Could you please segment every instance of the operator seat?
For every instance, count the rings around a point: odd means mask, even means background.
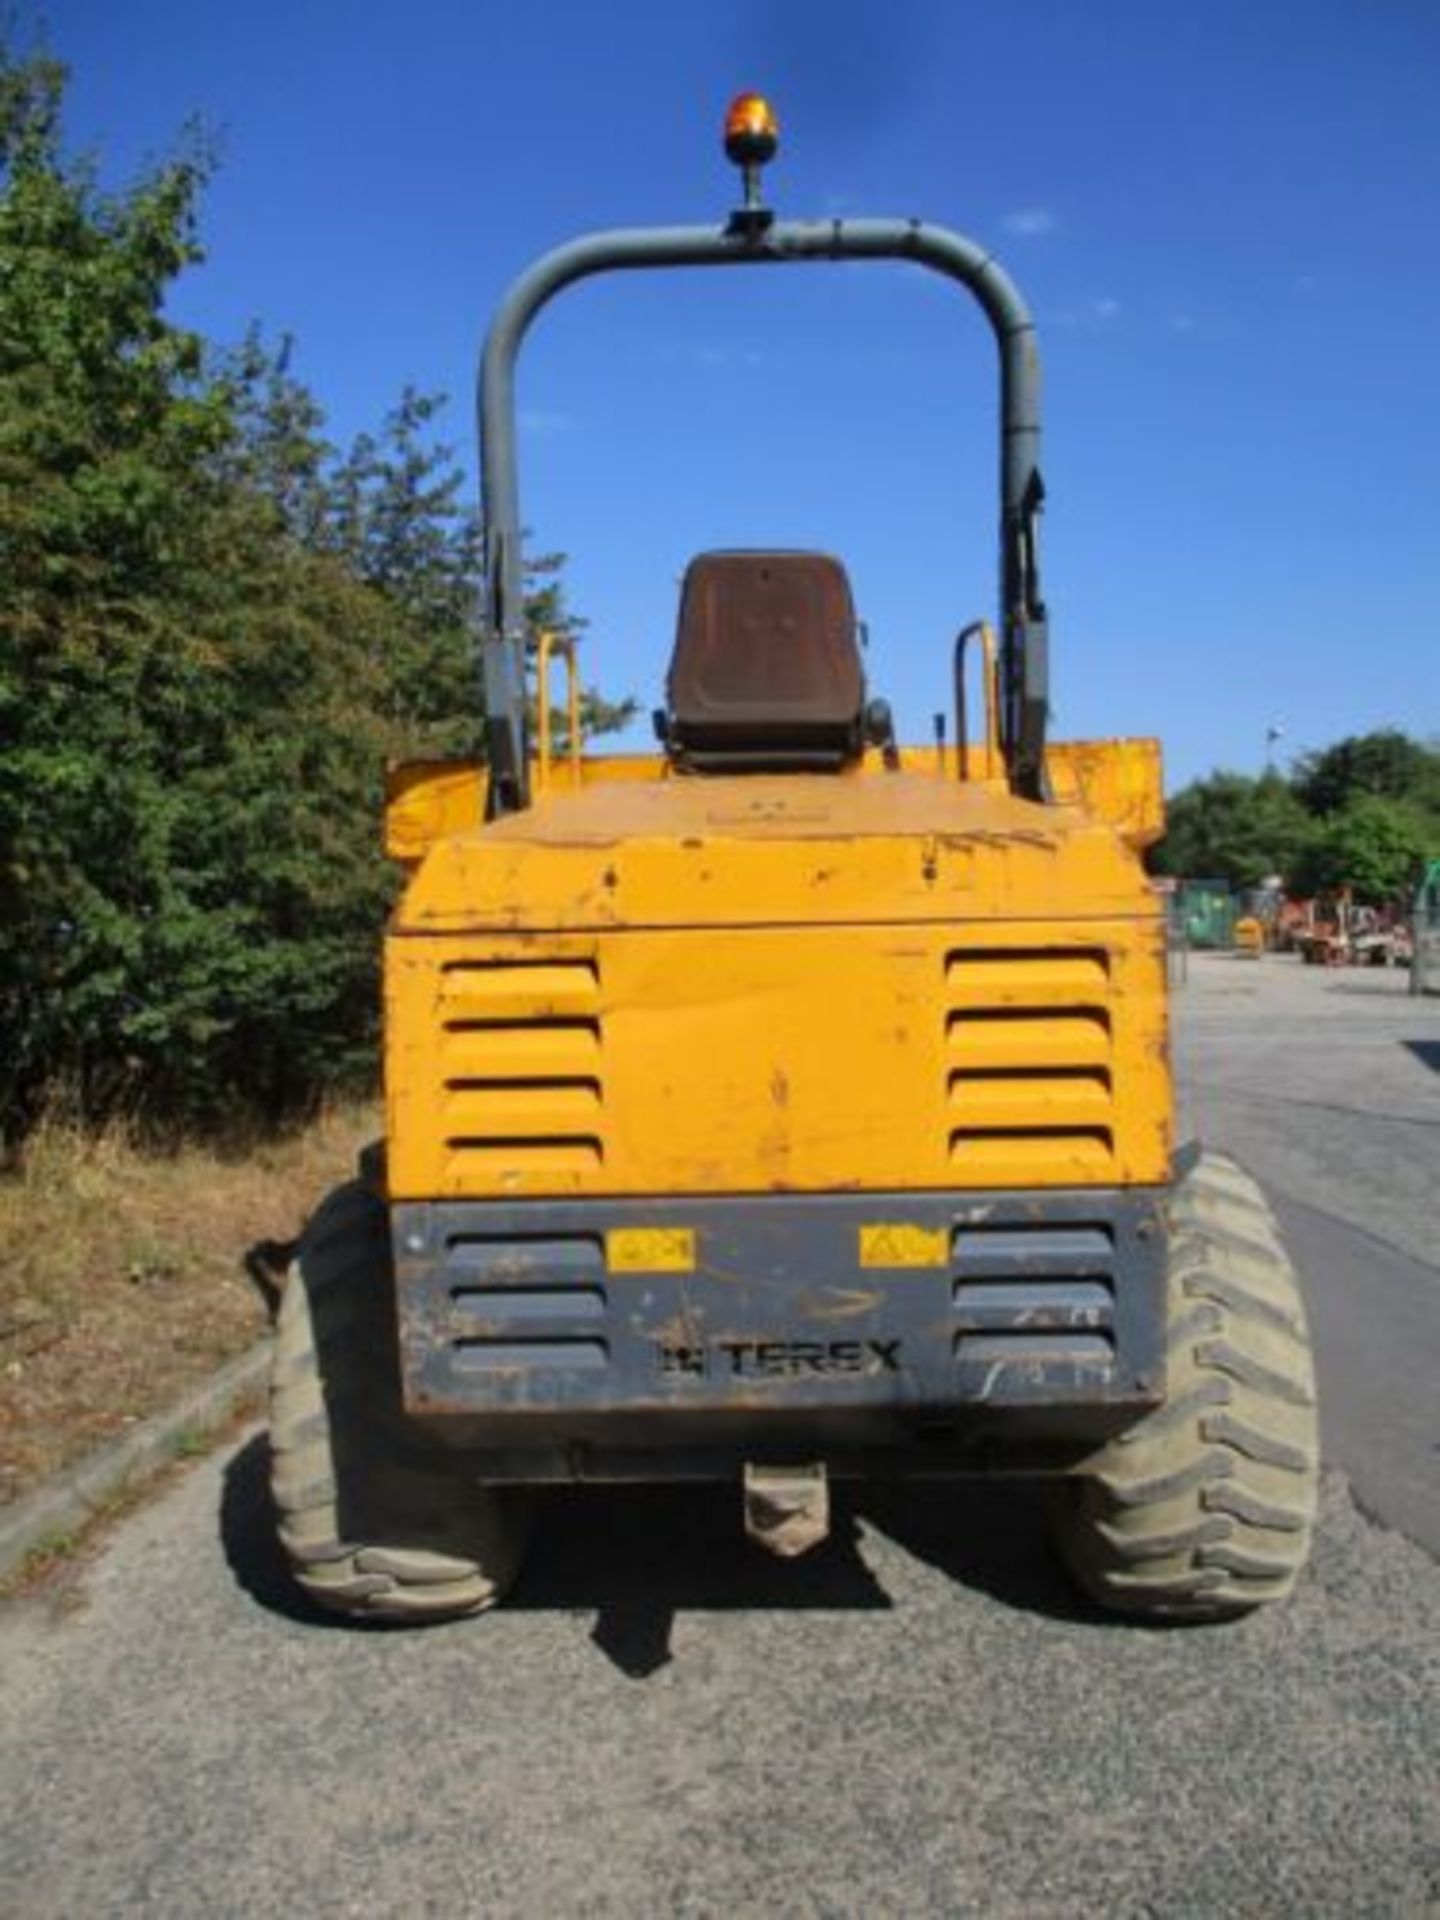
[[[830,556],[812,552],[733,551],[703,553],[690,562],[683,583],[676,642],[666,683],[667,708],[656,720],[669,753],[675,764],[700,772],[835,770],[862,754],[865,729],[865,689],[851,589],[842,564]]]

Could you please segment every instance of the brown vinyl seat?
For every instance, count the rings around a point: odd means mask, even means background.
[[[664,737],[673,759],[701,771],[836,767],[862,752],[865,688],[853,602],[846,572],[838,560],[815,552],[706,552],[690,562],[683,584],[676,642],[668,676]]]

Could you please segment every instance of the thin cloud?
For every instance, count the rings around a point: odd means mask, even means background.
[[[1123,310],[1121,301],[1113,295],[1093,295],[1079,305],[1050,310],[1044,317],[1047,328],[1097,331],[1107,327],[1119,318]]]
[[[1006,231],[1017,236],[1031,238],[1047,236],[1055,232],[1059,225],[1058,217],[1048,208],[1037,206],[1014,210],[1002,217],[1002,226]]]
[[[574,414],[560,410],[537,408],[521,409],[518,422],[523,432],[539,437],[552,437],[571,432],[578,423]]]

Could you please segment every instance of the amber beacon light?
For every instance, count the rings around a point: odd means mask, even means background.
[[[725,117],[724,144],[727,157],[741,169],[744,188],[743,206],[732,216],[732,230],[752,235],[764,231],[773,217],[762,205],[760,177],[762,168],[778,151],[778,122],[769,102],[759,93],[747,92],[738,95],[732,100]]]
[[[745,92],[735,97],[728,108],[725,119],[724,140],[726,155],[737,165],[744,167],[764,165],[773,158],[778,148],[779,125],[774,112],[768,101],[759,93]]]

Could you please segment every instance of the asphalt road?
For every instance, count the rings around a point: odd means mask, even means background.
[[[828,1547],[788,1568],[746,1549],[727,1493],[593,1492],[548,1503],[529,1570],[509,1607],[485,1619],[416,1633],[361,1632],[316,1621],[293,1598],[272,1547],[258,1435],[206,1462],[128,1523],[67,1592],[13,1606],[0,1624],[4,1907],[17,1915],[94,1914],[919,1912],[1140,1915],[1440,1912],[1440,1565],[1416,1540],[1434,1536],[1440,1274],[1426,1262],[1425,1199],[1436,1184],[1440,1003],[1402,1003],[1383,978],[1349,1020],[1336,981],[1219,961],[1196,967],[1180,998],[1182,1064],[1209,1137],[1242,1152],[1280,1191],[1318,1325],[1331,1471],[1313,1571],[1287,1608],[1218,1629],[1158,1631],[1113,1624],[1077,1606],[1041,1548],[1037,1495],[989,1485],[847,1499]]]
[[[1399,970],[1320,970],[1282,959],[1250,960],[1227,956],[1192,956],[1188,981],[1176,997],[1176,1051],[1184,1120],[1200,1137],[1233,1153],[1265,1183],[1304,1283],[1317,1352],[1326,1458],[1345,1469],[1364,1510],[1440,1555],[1440,997],[1413,998]]]

